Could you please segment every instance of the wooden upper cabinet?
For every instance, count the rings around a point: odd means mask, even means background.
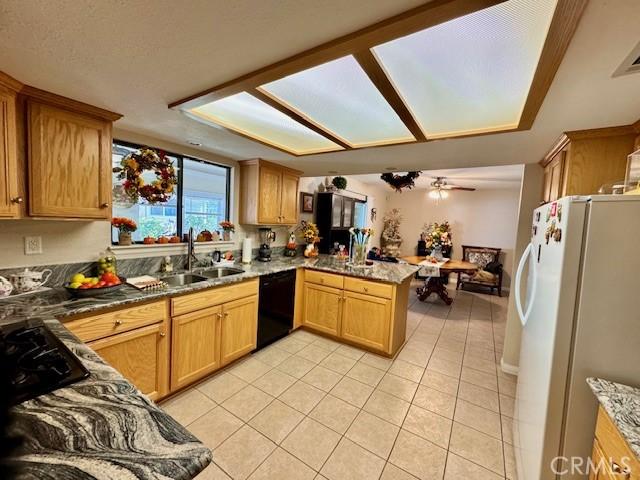
[[[16,92],[4,86],[0,82],[0,218],[16,218],[19,214],[18,206],[23,200],[18,193],[17,139],[16,135],[16,100],[17,96]]]
[[[258,203],[258,223],[269,224],[280,223],[281,213],[282,185],[282,173],[279,169],[266,166],[261,166],[259,176]]]
[[[298,189],[299,177],[285,172],[282,172],[281,212],[281,223],[288,224],[296,224],[298,221],[298,213],[299,209],[298,204]]]
[[[564,133],[540,163],[544,168],[543,202],[552,202],[564,196],[597,194],[601,186],[624,180],[626,170],[627,156],[634,151],[637,133],[632,125],[626,126],[568,132]]]
[[[241,161],[240,223],[254,225],[292,225],[298,222],[298,185],[301,172],[260,159]]]
[[[110,218],[111,174],[111,148],[112,138],[110,122],[36,101],[30,100],[28,104],[29,155],[29,213],[33,216],[70,218],[105,219]]]

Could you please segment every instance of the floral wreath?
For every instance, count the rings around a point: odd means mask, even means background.
[[[141,197],[151,204],[167,202],[172,196],[177,182],[177,178],[173,164],[163,151],[157,152],[149,147],[143,147],[139,151],[130,153],[122,159],[120,163],[121,167],[114,168],[113,172],[118,174],[117,179],[123,180],[122,185],[125,193],[136,203]],[[145,184],[142,174],[147,170],[153,170],[157,178],[149,184]]]

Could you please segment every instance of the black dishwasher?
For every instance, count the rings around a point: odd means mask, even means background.
[[[258,322],[257,345],[258,350],[287,335],[293,327],[296,270],[289,270],[260,277],[259,310]]]

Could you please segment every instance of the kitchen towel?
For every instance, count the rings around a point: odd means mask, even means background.
[[[243,239],[242,246],[242,263],[250,263],[252,259],[252,239],[249,237],[247,237]]]

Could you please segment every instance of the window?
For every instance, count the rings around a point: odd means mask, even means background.
[[[197,233],[206,229],[212,231],[220,229],[219,222],[229,218],[230,168],[206,162],[193,158],[167,152],[168,157],[174,162],[178,178],[178,190],[168,203],[150,205],[141,199],[135,204],[123,193],[121,182],[113,174],[113,216],[132,218],[138,225],[138,230],[131,235],[135,242],[141,242],[146,237],[153,237],[177,235],[181,237],[193,226]],[[112,163],[114,167],[119,166],[123,157],[138,150],[141,146],[117,141],[113,145]],[[142,177],[147,181],[152,181],[155,177],[154,172],[145,172]],[[117,243],[117,230],[112,232],[112,242]]]

